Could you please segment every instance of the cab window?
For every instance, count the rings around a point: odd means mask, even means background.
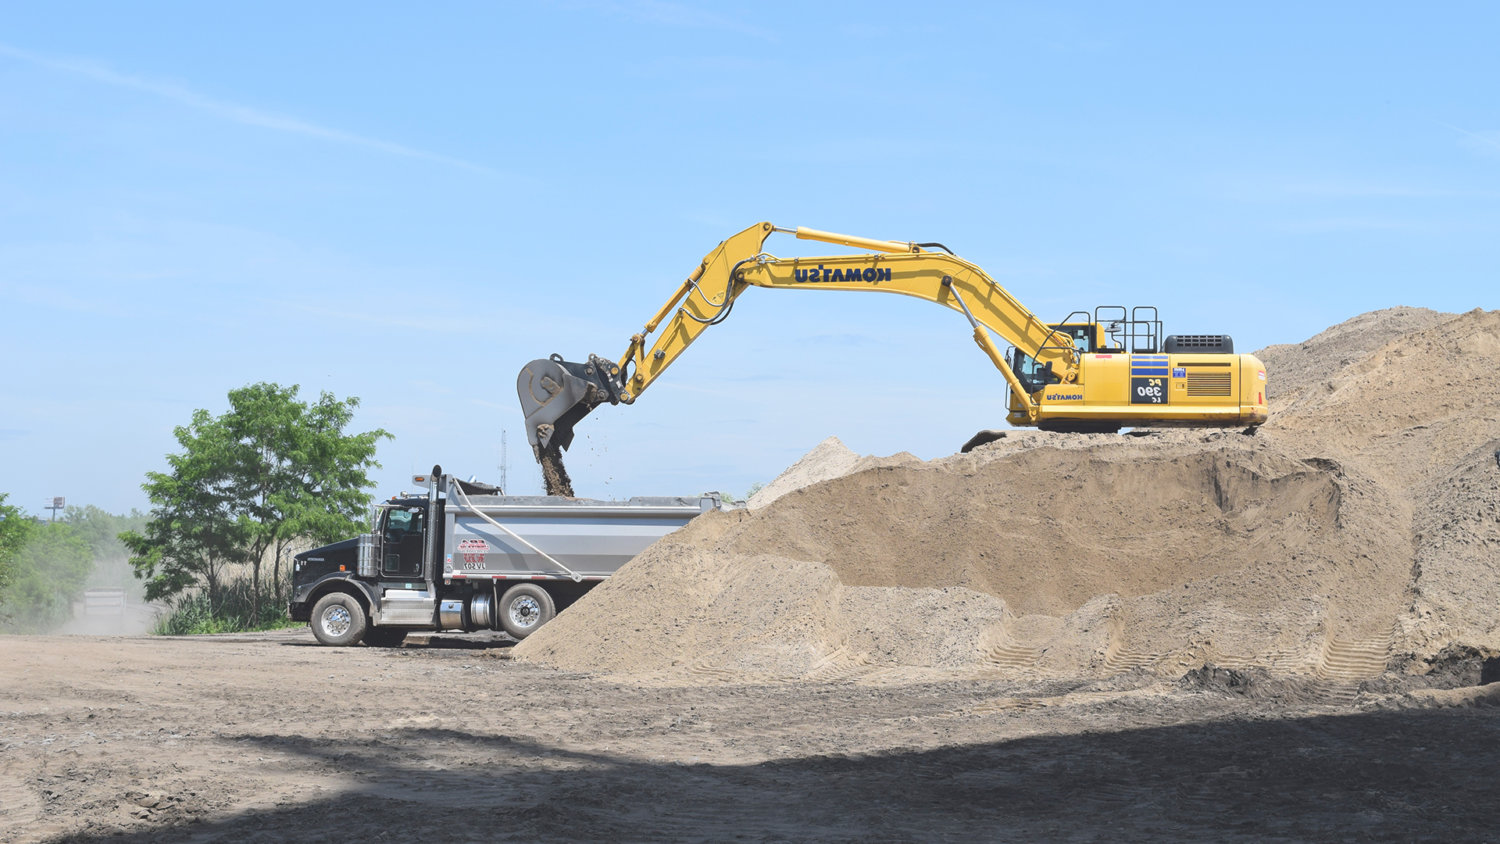
[[[1053,326],[1055,329],[1071,338],[1074,348],[1081,353],[1091,353],[1095,351],[1093,339],[1093,326],[1089,324],[1065,324]]]

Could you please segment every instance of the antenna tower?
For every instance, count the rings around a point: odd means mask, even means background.
[[[507,452],[507,431],[502,428],[501,452],[499,468],[500,474],[500,486],[503,492],[508,493],[509,489],[508,481]]]

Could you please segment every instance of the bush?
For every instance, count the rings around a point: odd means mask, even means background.
[[[0,600],[4,605],[0,627],[8,632],[39,633],[51,630],[69,619],[72,614],[71,602],[81,595],[95,564],[88,543],[66,523],[42,523],[33,525],[27,533],[24,544],[14,556]]]
[[[244,577],[226,581],[221,587],[219,605],[215,608],[206,592],[200,591],[181,596],[172,603],[170,611],[159,620],[153,632],[159,635],[187,635],[270,630],[301,625],[287,618],[284,604],[277,600],[261,601],[259,616],[255,617],[253,609],[255,602],[250,578]]]

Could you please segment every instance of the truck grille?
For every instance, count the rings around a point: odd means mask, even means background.
[[[1188,372],[1187,377],[1187,383],[1186,392],[1189,397],[1227,397],[1231,395],[1232,379],[1231,373]]]

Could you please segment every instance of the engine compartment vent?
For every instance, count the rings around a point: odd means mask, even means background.
[[[1190,370],[1187,374],[1186,394],[1190,397],[1226,397],[1232,395],[1232,375],[1228,372],[1217,372],[1211,373],[1194,371]]]
[[[1163,351],[1167,353],[1193,353],[1230,354],[1234,352],[1231,335],[1213,334],[1188,334],[1166,336]]]

